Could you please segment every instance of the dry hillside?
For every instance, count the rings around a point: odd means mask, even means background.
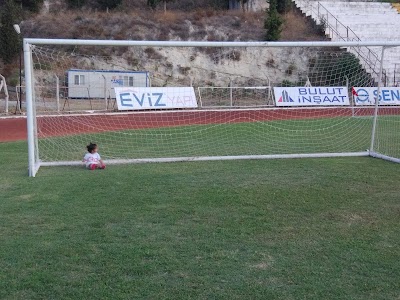
[[[250,12],[204,9],[185,12],[180,10],[162,11],[141,10],[104,12],[64,10],[48,13],[42,13],[23,21],[21,26],[25,37],[52,38],[114,39],[147,40],[205,40],[252,41],[263,40],[265,32],[263,26],[266,15],[264,11]],[[320,40],[324,38],[318,29],[313,26],[312,22],[302,16],[295,8],[294,9],[284,15],[285,22],[282,31],[281,40],[299,41],[306,40]]]
[[[187,40],[218,41],[262,41],[265,33],[263,26],[265,17],[265,11],[250,12],[236,11],[229,11],[206,9],[189,11],[175,10],[164,11],[160,10],[153,11],[148,9],[136,10],[101,12],[86,10],[70,10],[61,9],[54,11],[44,11],[23,21],[21,27],[25,37],[44,38],[138,40]],[[215,85],[226,85],[229,76],[219,76],[213,71],[214,65],[230,55],[225,54],[205,53],[194,53],[192,49],[189,53],[168,53],[146,49],[141,52],[123,48],[117,50],[110,48],[96,50],[96,54],[107,58],[94,61],[83,60],[79,63],[86,68],[99,69],[115,69],[148,70],[159,80],[152,83],[159,85],[166,85],[172,74],[180,74],[178,80],[184,81],[186,85],[189,80],[202,80],[197,84]],[[235,53],[236,65],[228,66],[224,69],[225,74],[236,75],[237,64],[249,65],[254,64],[266,66],[268,70],[260,72],[254,69],[242,75],[244,79],[239,84],[246,84],[254,78],[258,81],[270,80],[281,81],[288,69],[294,66],[300,74],[303,67],[307,67],[307,59],[303,58],[297,52],[281,53],[272,50],[260,63],[256,53]],[[291,41],[318,40],[326,39],[318,29],[295,9],[284,15],[285,21],[280,40]],[[17,82],[18,74],[18,62],[0,72],[12,78],[11,82]],[[81,54],[92,56],[94,50],[88,49],[81,49]],[[270,65],[280,65],[281,69],[276,69]],[[158,60],[160,61],[155,69],[154,62]],[[76,51],[72,49],[62,49],[68,51]],[[198,72],[194,70],[203,70]]]

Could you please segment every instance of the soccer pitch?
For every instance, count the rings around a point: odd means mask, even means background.
[[[119,165],[108,166],[106,170],[89,171],[78,166],[41,168],[36,178],[27,177],[27,146],[25,142],[0,143],[0,184],[1,198],[0,221],[0,298],[5,299],[372,299],[398,299],[400,291],[400,253],[399,222],[400,176],[398,164],[366,157],[315,159],[258,160]]]

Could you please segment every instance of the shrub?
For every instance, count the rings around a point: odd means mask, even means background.
[[[69,8],[79,8],[83,6],[84,4],[85,6],[86,0],[67,0],[67,4]]]
[[[17,24],[18,9],[12,0],[7,0],[4,5],[0,15],[0,56],[5,63],[9,63],[13,61],[14,58],[18,56],[21,52],[22,43],[19,35],[14,31],[13,24]]]
[[[264,24],[264,27],[267,31],[265,36],[265,40],[268,41],[275,41],[279,40],[281,31],[281,27],[283,23],[283,21],[277,10],[277,0],[269,0],[270,6],[267,12],[267,17]]]
[[[289,76],[293,74],[293,73],[296,69],[296,67],[292,62],[285,71],[285,74]]]
[[[113,9],[117,7],[121,4],[122,0],[97,0],[97,3],[100,9]]]
[[[160,59],[164,57],[153,48],[149,47],[144,50],[144,51],[149,59]]]
[[[26,9],[33,12],[38,12],[39,10],[41,5],[43,4],[43,0],[21,0],[17,1],[14,1],[18,4],[20,4],[23,9]]]

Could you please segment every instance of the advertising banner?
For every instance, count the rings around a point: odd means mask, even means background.
[[[275,103],[276,106],[344,106],[349,105],[349,99],[348,94],[347,87],[274,87]]]
[[[362,106],[375,105],[375,101],[377,97],[378,91],[378,87],[354,87],[353,90],[354,101],[357,106]],[[380,91],[379,100],[379,105],[400,105],[400,87],[382,87]]]
[[[118,108],[118,110],[136,110],[159,109],[190,108],[197,108],[197,102],[193,87],[115,87],[116,100]]]

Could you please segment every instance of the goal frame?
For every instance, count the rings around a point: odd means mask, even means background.
[[[139,46],[158,47],[251,47],[341,47],[345,48],[354,47],[381,47],[381,59],[379,69],[379,73],[377,90],[379,95],[382,85],[383,62],[385,49],[392,47],[400,46],[400,41],[376,41],[372,42],[364,41],[344,41],[338,42],[326,41],[304,42],[228,42],[218,41],[214,42],[196,41],[143,41],[121,40],[84,40],[62,39],[47,39],[23,38],[24,59],[25,63],[24,68],[25,72],[26,92],[27,126],[28,156],[28,173],[30,177],[34,177],[41,166],[50,165],[71,164],[69,165],[78,164],[74,162],[46,163],[40,163],[37,135],[36,118],[34,103],[33,70],[32,47],[44,45],[98,46],[129,47]],[[379,104],[377,100],[374,107],[373,124],[371,138],[370,149],[363,152],[321,153],[299,154],[254,155],[248,156],[226,156],[184,157],[153,159],[135,159],[123,160],[114,163],[137,163],[155,161],[190,161],[244,159],[264,159],[287,158],[324,157],[365,156],[371,156],[395,162],[400,163],[400,159],[383,155],[374,151],[376,127],[377,121]]]

